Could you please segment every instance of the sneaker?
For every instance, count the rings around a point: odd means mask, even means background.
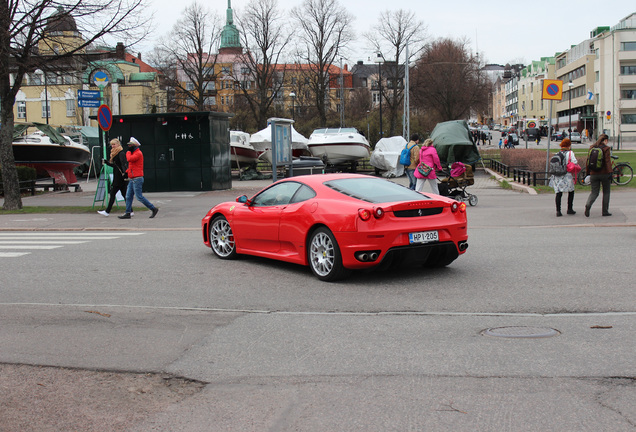
[[[97,213],[103,216],[107,216],[105,217],[109,216],[109,213],[104,210],[100,210],[102,211],[97,211]]]
[[[134,216],[134,212],[131,212],[130,215],[131,217]]]
[[[131,219],[131,214],[129,213],[125,213],[125,214],[117,217],[120,219]]]
[[[158,212],[159,210],[160,209],[156,208],[156,207],[152,209],[152,214],[148,217],[150,218],[154,218]]]
[[[602,213],[602,216],[612,216],[612,214],[608,212],[604,212],[606,213]]]

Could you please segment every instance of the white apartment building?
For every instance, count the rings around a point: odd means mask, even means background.
[[[594,71],[593,94],[594,110],[598,124],[598,133],[606,133],[610,136],[622,140],[626,139],[631,140],[636,139],[636,12],[622,20],[616,25],[599,33],[593,40],[592,47],[594,55]]]

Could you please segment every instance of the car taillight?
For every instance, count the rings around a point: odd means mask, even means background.
[[[451,211],[454,213],[458,212],[464,213],[466,210],[466,204],[463,202],[453,202],[451,205]]]
[[[358,212],[358,214],[361,220],[366,221],[368,221],[371,217],[371,211],[367,209],[359,209]]]
[[[373,214],[376,219],[380,219],[384,217],[385,212],[384,211],[381,207],[377,207],[373,209]]]

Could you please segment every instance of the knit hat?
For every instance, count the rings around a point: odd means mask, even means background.
[[[561,141],[560,146],[562,148],[570,148],[571,146],[571,140],[568,138],[566,138]]]
[[[136,138],[132,137],[131,137],[128,143],[128,145],[132,145],[139,146],[141,145],[139,141]]]

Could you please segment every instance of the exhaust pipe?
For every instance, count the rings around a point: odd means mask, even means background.
[[[468,247],[468,243],[465,241],[463,241],[458,244],[458,246],[460,251],[465,251]]]
[[[377,260],[379,255],[378,254],[377,252],[372,252],[369,256],[370,260],[373,261]]]

